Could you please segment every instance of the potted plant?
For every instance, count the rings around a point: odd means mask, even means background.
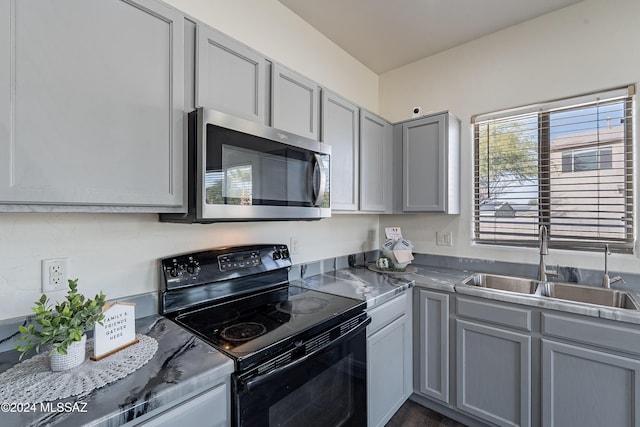
[[[39,353],[41,345],[50,345],[49,355],[52,371],[58,371],[68,369],[79,365],[84,362],[85,356],[86,331],[91,330],[97,321],[101,325],[104,315],[101,310],[105,302],[105,296],[101,291],[92,300],[77,292],[78,278],[74,280],[68,280],[69,290],[65,300],[52,308],[49,304],[49,300],[44,293],[32,309],[35,314],[34,321],[27,326],[19,326],[21,335],[17,340],[24,343],[14,346],[21,353],[20,359],[34,348]]]

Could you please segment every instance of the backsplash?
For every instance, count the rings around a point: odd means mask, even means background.
[[[158,314],[158,292],[152,292],[144,294],[136,295],[123,298],[117,298],[117,301],[135,303],[135,313],[136,319],[143,318],[151,315]],[[13,350],[14,346],[19,335],[18,326],[27,324],[28,318],[11,318],[13,319],[0,320],[0,352]]]
[[[537,277],[538,265],[447,256],[426,254],[414,254],[413,264],[473,272],[502,274],[533,278]],[[364,267],[368,264],[375,262],[379,255],[379,251],[375,250],[368,252],[336,257],[308,263],[293,265],[289,271],[289,280],[293,281],[345,268],[349,266]],[[571,267],[550,265],[550,268],[558,270],[558,276],[550,278],[550,281],[568,282],[597,286],[601,285],[603,271]],[[140,318],[153,315],[158,313],[158,291],[123,298],[118,298],[118,301],[132,302],[136,303],[136,318]],[[26,318],[15,318],[0,321],[0,352],[12,350],[18,335],[18,326],[26,322]],[[640,275],[610,271],[610,277],[621,276],[624,282],[617,282],[611,286],[618,289],[640,292]]]
[[[536,278],[538,273],[538,265],[519,263],[427,254],[414,254],[413,264],[474,272],[511,275],[532,278]],[[349,258],[354,258],[352,263],[359,267],[375,261],[379,255],[379,250],[352,255],[333,258],[305,264],[294,265],[289,272],[289,280],[297,280],[340,269],[349,266]],[[551,264],[546,267],[558,272],[558,276],[548,278],[552,281],[576,283],[587,285],[600,286],[604,270],[595,270]],[[609,277],[620,276],[624,281],[612,284],[613,288],[628,290],[640,293],[640,275],[631,273],[619,273],[615,271],[609,271]]]

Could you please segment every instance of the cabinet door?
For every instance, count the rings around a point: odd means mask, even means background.
[[[154,206],[182,206],[183,196],[184,44],[184,17],[174,9],[157,2],[148,0],[122,1],[43,0],[35,2],[13,1],[10,13],[2,13],[3,30],[0,36],[0,76],[2,80],[0,116],[0,203],[35,204]],[[2,1],[5,10],[9,1]]]
[[[360,124],[361,133],[360,156],[360,211],[385,212],[391,210],[391,183],[392,177],[391,172],[392,150],[392,126],[383,119],[365,110],[361,110]]]
[[[420,290],[418,294],[419,302],[419,324],[417,340],[419,365],[417,367],[419,392],[425,395],[436,399],[444,403],[449,403],[449,295],[424,290]]]
[[[446,173],[446,135],[445,128],[446,124],[444,115],[439,115],[403,124],[403,211],[425,211],[444,212],[445,208]]]
[[[198,46],[197,50],[198,66],[197,89],[197,102],[199,106],[210,108],[261,123],[265,123],[265,79],[266,61],[262,56],[239,43],[200,23],[198,27]]]
[[[411,393],[411,341],[409,320],[407,315],[403,315],[372,335],[367,339],[368,371],[368,426],[384,426],[386,423],[407,399]]]
[[[460,214],[460,208],[460,146],[460,121],[449,112],[444,112],[402,124],[402,209],[406,212],[441,212],[451,214]]]
[[[319,102],[319,87],[315,82],[274,62],[272,72],[272,126],[277,128],[310,138],[318,140]]]
[[[456,320],[456,341],[457,347],[456,368],[457,408],[499,426],[529,426],[531,422],[531,340],[529,336],[492,327]]]
[[[640,420],[637,412],[640,407],[640,361],[633,359],[591,350],[576,346],[563,344],[542,339],[542,423],[546,426],[639,426]]]
[[[322,109],[323,113],[322,128],[322,141],[332,146],[332,154],[331,158],[332,174],[331,202],[333,210],[358,211],[359,185],[359,108],[355,105],[335,94],[325,90],[322,96]]]
[[[229,415],[229,389],[224,382],[213,389],[191,399],[139,425],[146,427],[173,427],[178,424],[185,426],[220,427],[225,427],[230,424]]]

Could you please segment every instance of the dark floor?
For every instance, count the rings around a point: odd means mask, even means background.
[[[385,427],[464,427],[464,425],[459,423],[440,414],[411,401],[412,400],[407,400],[386,425]]]

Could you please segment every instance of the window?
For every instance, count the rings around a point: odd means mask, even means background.
[[[550,247],[570,249],[599,250],[607,243],[616,252],[633,252],[633,184],[632,105],[635,86],[624,88],[473,117],[475,154],[474,159],[475,196],[474,211],[474,241],[478,243],[512,246],[538,246],[538,228],[543,224],[548,227]]]
[[[612,168],[612,147],[605,147],[600,149],[578,150],[570,150],[562,152],[562,173],[567,173],[588,171],[610,169]]]
[[[206,204],[212,204],[243,205],[253,205],[252,196],[253,184],[251,163],[226,167],[224,171],[207,171],[205,175],[206,197]]]

